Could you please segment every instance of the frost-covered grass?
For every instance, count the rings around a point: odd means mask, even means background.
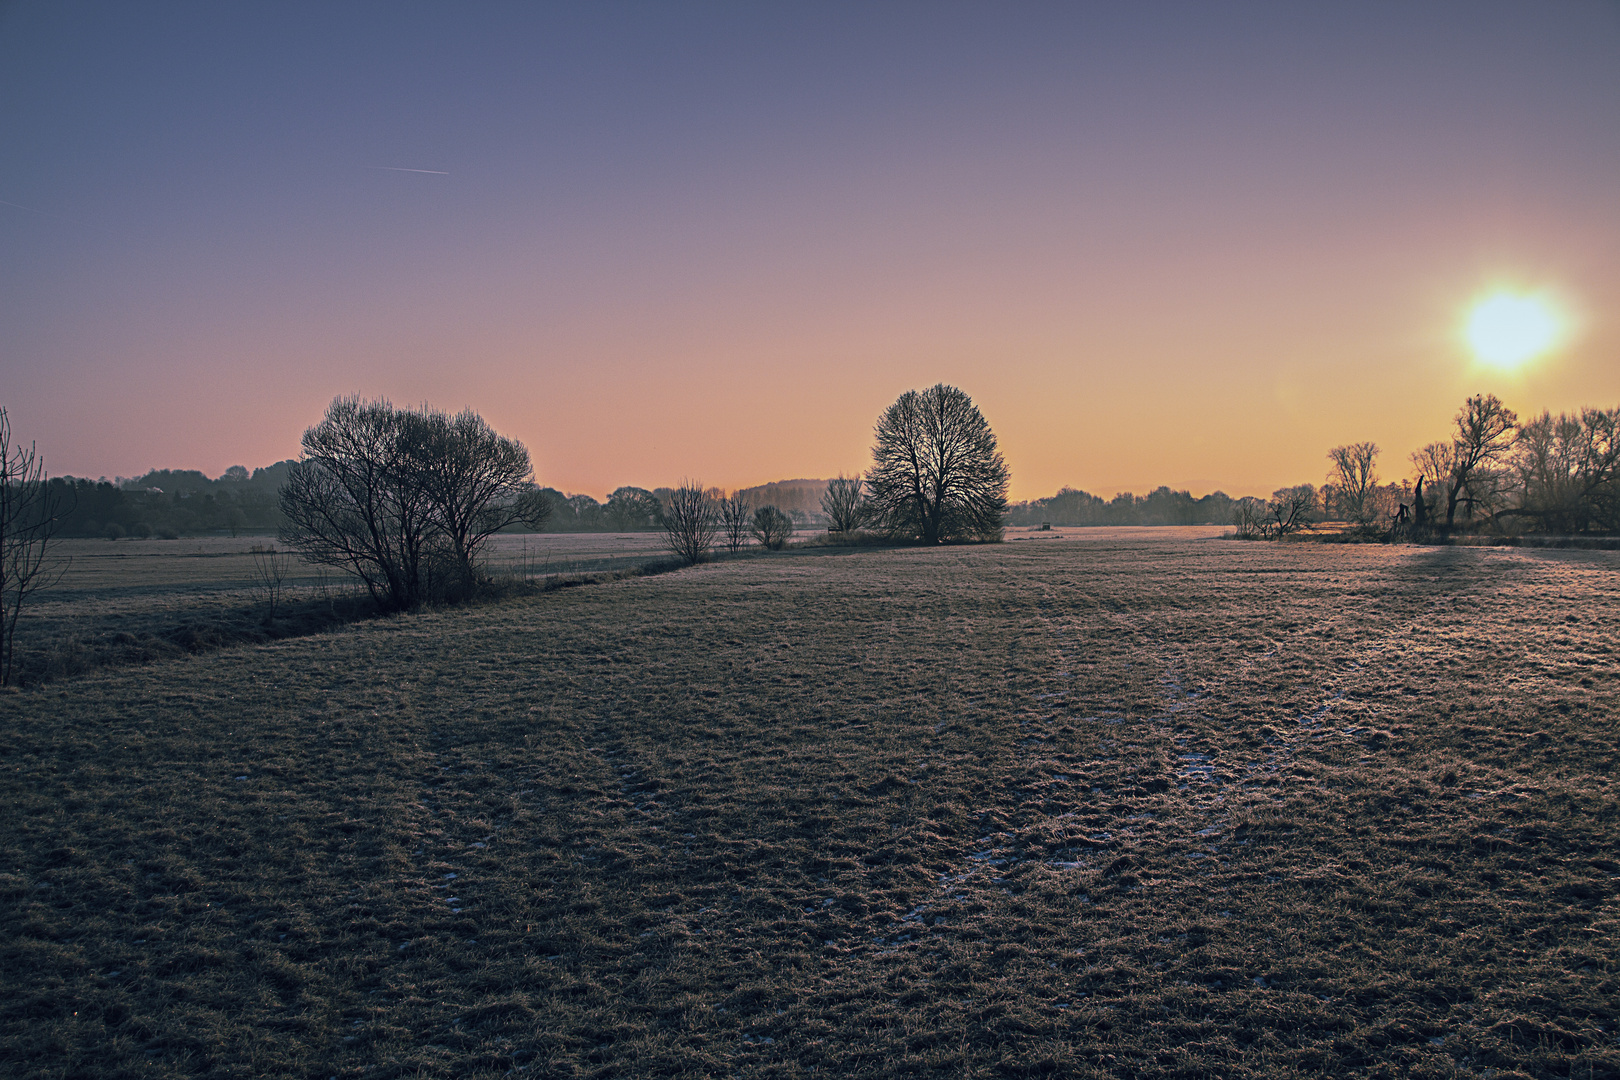
[[[7,1075],[608,1076],[1483,1076],[1616,1074],[1617,712],[1620,554],[1259,544],[1147,537],[965,548],[783,552],[487,606],[364,623],[332,633],[101,672],[0,698],[0,1060]]]
[[[70,679],[96,668],[144,663],[231,646],[306,636],[374,616],[377,609],[357,579],[342,570],[308,563],[270,535],[121,541],[70,539],[54,543],[50,550],[60,576],[25,605],[17,632],[16,682],[25,686]],[[657,533],[500,534],[490,539],[480,563],[499,596],[660,569],[672,562]],[[255,551],[264,548],[279,550],[284,578],[272,605]]]

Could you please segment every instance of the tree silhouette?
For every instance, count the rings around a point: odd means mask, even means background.
[[[58,580],[67,567],[49,558],[49,549],[68,508],[63,486],[47,484],[43,462],[33,445],[12,444],[9,419],[5,409],[0,406],[0,686],[12,682],[15,637],[21,610],[30,596]]]
[[[778,550],[783,547],[793,531],[794,526],[791,518],[780,509],[772,505],[759,507],[753,514],[751,532],[760,544],[770,550]]]
[[[403,611],[428,600],[457,598],[477,585],[475,560],[483,543],[497,530],[522,521],[538,527],[550,507],[530,482],[529,456],[520,443],[496,435],[474,412],[450,415],[430,409],[401,410],[385,400],[365,402],[353,397],[334,399],[322,421],[303,434],[303,453],[279,491],[285,523],[280,538],[312,561],[355,572],[381,607]]]
[[[747,543],[751,531],[753,512],[748,501],[739,490],[719,501],[718,508],[721,530],[728,548],[735,553]]]
[[[1374,492],[1379,481],[1373,466],[1379,451],[1376,445],[1370,441],[1334,447],[1328,454],[1332,469],[1327,480],[1333,485],[1340,510],[1352,522],[1364,524],[1370,521],[1375,511]]]
[[[654,527],[662,508],[656,496],[648,490],[632,486],[622,486],[611,492],[603,511],[617,529],[624,531]]]
[[[857,475],[851,478],[840,476],[830,481],[820,500],[821,507],[828,517],[831,530],[837,532],[850,532],[860,528],[867,515],[867,508],[864,496],[864,487],[861,476]]]
[[[1474,489],[1496,463],[1512,449],[1517,416],[1494,395],[1476,395],[1468,398],[1454,420],[1455,430],[1450,443],[1433,443],[1414,453],[1412,459],[1420,474],[1430,481],[1432,491],[1437,484],[1445,500],[1445,518],[1439,527],[1444,535],[1452,531],[1458,502],[1477,497]]]
[[[662,517],[666,545],[684,564],[693,565],[703,560],[712,547],[719,525],[716,504],[700,483],[688,481],[672,492]]]
[[[923,391],[908,391],[887,409],[877,424],[873,467],[866,477],[873,517],[891,532],[933,543],[959,539],[999,539],[1005,509],[1009,474],[990,427],[965,392],[942,383]]]

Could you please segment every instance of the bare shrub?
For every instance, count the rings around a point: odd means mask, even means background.
[[[676,557],[687,565],[693,565],[703,560],[711,550],[719,528],[717,509],[714,501],[701,484],[693,481],[683,481],[682,485],[671,493],[662,516],[665,544]]]
[[[751,532],[755,539],[764,547],[770,550],[780,550],[791,536],[794,527],[791,518],[777,507],[770,505],[759,507],[753,514]]]
[[[290,553],[277,551],[273,545],[268,547],[256,545],[249,551],[252,559],[254,590],[255,596],[267,605],[268,610],[267,619],[274,619],[291,563]]]
[[[1261,539],[1266,535],[1267,515],[1266,501],[1253,497],[1245,497],[1234,503],[1232,521],[1237,536],[1242,539]]]
[[[59,580],[68,564],[50,558],[49,550],[60,524],[68,511],[59,489],[48,486],[43,462],[33,445],[12,444],[9,419],[5,409],[0,406],[0,686],[12,682],[15,638],[20,613],[31,595]]]
[[[1298,531],[1312,522],[1317,503],[1316,490],[1312,485],[1306,484],[1276,490],[1266,505],[1266,519],[1262,533],[1269,538],[1281,538]]]
[[[867,518],[868,507],[866,502],[862,477],[858,473],[853,477],[846,478],[842,475],[830,481],[819,503],[829,519],[830,530],[836,532],[852,532],[860,528]]]
[[[750,536],[752,525],[753,511],[747,499],[738,491],[717,502],[721,534],[727,547],[734,552],[746,545]]]
[[[323,420],[303,435],[303,453],[280,490],[280,506],[286,520],[280,540],[299,549],[310,561],[345,568],[359,577],[379,606],[403,611],[430,600],[463,598],[479,584],[476,558],[483,543],[499,529],[522,522],[538,528],[551,509],[547,500],[531,485],[528,454],[519,442],[498,436],[472,411],[451,416],[432,409],[400,410],[385,400],[364,403],[356,397],[334,399]]]

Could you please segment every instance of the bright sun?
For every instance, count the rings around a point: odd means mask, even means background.
[[[1465,337],[1478,361],[1500,368],[1513,368],[1550,350],[1560,342],[1565,330],[1564,321],[1555,306],[1544,297],[1501,291],[1484,297],[1471,308],[1466,324]]]

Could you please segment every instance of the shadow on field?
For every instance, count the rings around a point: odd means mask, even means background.
[[[139,665],[233,647],[311,636],[388,614],[363,593],[351,590],[284,598],[269,615],[265,604],[223,584],[212,589],[205,583],[202,592],[177,605],[170,596],[151,600],[146,606],[110,611],[96,605],[97,591],[74,598],[71,616],[51,620],[47,628],[20,635],[14,680],[22,688],[70,679],[98,669]],[[564,569],[525,574],[496,570],[479,597],[455,606],[498,604],[559,590],[666,573],[685,568],[679,560],[667,557],[638,558],[626,566],[623,557],[571,560]],[[816,537],[773,553],[757,549],[713,553],[709,562],[728,562],[744,559],[787,559],[854,554],[914,546],[875,537],[833,540]]]
[[[69,679],[103,668],[132,666],[235,647],[310,636],[390,614],[362,593],[282,600],[271,616],[263,603],[242,600],[240,594],[222,590],[217,596],[180,607],[156,606],[144,611],[111,615],[91,613],[39,641],[18,643],[14,681],[22,688]],[[504,577],[491,582],[478,598],[455,606],[481,606],[580,586],[668,572],[680,566],[667,558],[613,570],[558,573],[527,579]]]
[[[370,600],[352,596],[339,599],[283,602],[274,618],[266,615],[262,604],[230,603],[154,611],[111,625],[105,620],[92,618],[41,643],[20,642],[17,652],[17,683],[25,687],[74,677],[99,668],[137,665],[244,644],[261,644],[277,640],[307,636],[376,616],[380,610]]]

